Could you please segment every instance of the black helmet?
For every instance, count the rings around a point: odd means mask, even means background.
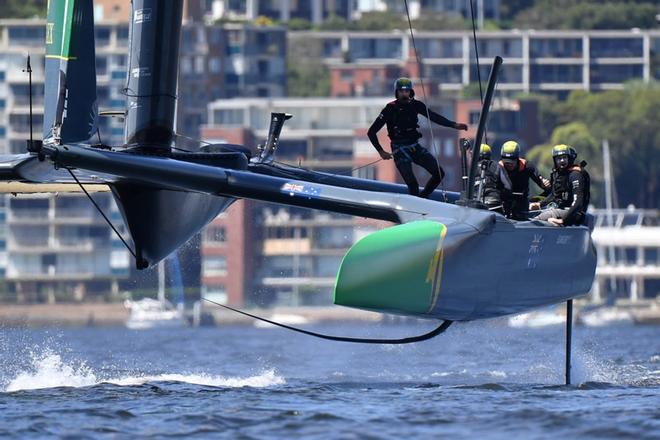
[[[566,154],[569,158],[569,163],[572,165],[577,157],[577,151],[572,147],[565,144],[560,144],[554,146],[552,150],[552,154],[553,160],[558,157]]]
[[[397,91],[400,90],[409,90],[411,98],[415,96],[414,95],[413,83],[411,79],[406,77],[401,77],[396,80],[394,84],[395,92],[395,98],[397,98],[398,100]]]

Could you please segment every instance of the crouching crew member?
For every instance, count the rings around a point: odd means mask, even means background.
[[[552,147],[552,153],[554,168],[551,175],[552,194],[540,203],[540,208],[548,208],[534,219],[547,221],[556,226],[580,225],[584,223],[590,198],[590,177],[585,168],[587,164],[584,160],[579,164],[574,164],[578,154],[572,147],[563,144]]]
[[[517,142],[513,141],[506,141],[501,148],[501,159],[499,164],[506,172],[512,186],[511,191],[503,190],[503,204],[505,213],[507,217],[517,220],[527,220],[529,209],[529,180],[531,179],[537,186],[545,191],[550,191],[550,181],[539,174],[536,167],[531,163],[520,157],[520,148]]]
[[[480,148],[478,176],[475,180],[475,194],[481,194],[480,201],[490,210],[503,213],[502,194],[505,191],[511,192],[512,186],[508,176],[504,169],[492,160],[491,147],[486,144],[482,144]]]
[[[407,78],[399,78],[395,83],[395,100],[387,104],[369,129],[368,136],[371,142],[378,152],[382,159],[388,160],[393,157],[397,168],[408,188],[410,194],[426,198],[432,193],[442,180],[444,172],[432,154],[419,144],[419,140],[422,136],[418,129],[418,115],[429,117],[433,123],[459,130],[467,130],[467,124],[453,122],[427,108],[425,104],[415,98],[412,81]],[[412,168],[413,163],[420,165],[432,175],[420,194],[419,185]],[[385,151],[378,142],[377,133],[386,123],[391,145],[392,153]]]

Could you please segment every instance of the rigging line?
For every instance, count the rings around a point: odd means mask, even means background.
[[[482,82],[480,72],[480,66],[478,48],[476,32],[475,19],[474,11],[473,0],[470,0],[471,20],[472,24],[473,38],[476,59],[477,67],[477,74],[479,85],[480,99],[483,106],[483,97]]]
[[[404,0],[405,8],[410,32],[411,40],[415,54],[417,64],[419,72],[419,76],[420,84],[425,102],[428,102],[423,81],[423,77],[422,66],[416,46],[409,10],[408,5],[408,1]],[[435,147],[433,127],[428,106],[426,104],[426,114],[431,136],[431,143],[435,149]]]
[[[290,178],[300,180],[302,179],[300,175],[295,174],[296,170],[304,170],[318,176],[317,180],[312,181],[312,183],[321,183],[333,177],[339,177],[346,176],[354,171],[374,164],[384,159],[378,159],[378,160],[362,166],[353,169],[345,173],[338,173],[334,174],[321,172],[309,169],[291,166],[283,162],[273,161],[274,164],[284,165],[284,167],[280,166],[273,166]],[[345,183],[341,185],[350,189],[361,189],[356,186]]]
[[[376,164],[384,159],[380,158],[379,159],[358,167],[356,167],[348,171],[340,173],[327,173],[301,167],[295,167],[288,164],[284,162],[277,161],[273,161],[273,163],[286,166],[287,167],[294,170],[299,169],[303,169],[310,172],[321,176],[319,179],[319,181],[332,177],[339,176],[347,176],[358,170]]]
[[[475,18],[474,11],[473,0],[470,0],[471,18],[475,54],[477,66],[477,74],[479,86],[480,96],[480,100],[483,108],[483,96],[482,83],[480,71],[480,65],[478,48],[476,32]],[[484,142],[488,145],[487,129],[484,132]]]
[[[418,68],[419,72],[419,78],[423,96],[425,102],[428,102],[423,81],[423,77],[422,66],[420,59],[419,54],[417,50],[410,16],[409,12],[408,1],[404,0],[405,7],[409,29]],[[433,122],[431,121],[429,108],[426,104],[426,112],[427,120],[429,127],[431,138],[431,145],[435,151],[436,147],[434,139]],[[440,182],[440,189],[444,195],[445,202],[447,202],[446,192],[444,186],[444,175]]]
[[[226,309],[249,317],[258,320],[293,331],[322,339],[341,342],[372,344],[386,344],[395,345],[413,343],[428,340],[444,332],[454,321],[446,320],[435,329],[427,333],[416,336],[397,339],[363,338],[346,337],[329,335],[319,333],[306,330],[280,323],[222,304],[218,303],[206,298],[202,297],[203,300]]]
[[[133,256],[137,261],[137,256],[135,252],[130,248],[128,244],[102,210],[84,187],[79,180],[75,175],[70,168],[66,167],[66,168],[76,182],[87,196],[92,203],[118,237],[122,242],[126,248]]]

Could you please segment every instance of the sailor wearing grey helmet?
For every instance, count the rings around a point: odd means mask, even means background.
[[[565,144],[561,144],[553,146],[552,153],[554,168],[551,175],[552,194],[540,203],[540,208],[548,208],[533,219],[547,221],[556,226],[566,226],[584,224],[586,213],[590,198],[590,177],[585,168],[587,164],[585,161],[575,165],[577,154],[575,149]]]

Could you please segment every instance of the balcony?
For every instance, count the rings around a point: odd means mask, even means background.
[[[77,240],[59,240],[55,239],[41,240],[30,240],[10,238],[7,243],[7,251],[18,254],[32,254],[55,253],[89,253],[106,250],[110,249],[110,241],[98,241],[89,239]]]
[[[311,239],[264,239],[262,254],[266,256],[277,255],[283,255],[306,254],[310,253],[311,249]]]
[[[9,224],[46,224],[50,223],[49,210],[47,209],[8,209],[7,222]]]

